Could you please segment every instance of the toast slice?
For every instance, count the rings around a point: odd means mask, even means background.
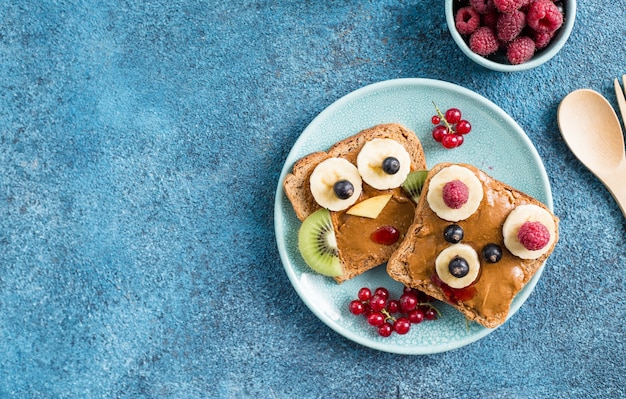
[[[543,204],[530,196],[495,179],[475,167],[465,164],[455,164],[467,169],[476,176],[482,187],[482,196],[478,196],[478,208],[465,219],[454,221],[442,219],[431,205],[429,192],[433,191],[433,199],[441,179],[432,184],[434,175],[454,164],[442,163],[434,166],[430,171],[422,189],[422,194],[415,211],[415,218],[403,242],[387,263],[387,272],[395,280],[450,304],[464,314],[466,318],[489,328],[495,328],[506,321],[512,301],[519,292],[537,272],[552,252],[558,240],[558,218]],[[463,237],[460,243],[468,245],[475,251],[479,264],[478,275],[468,287],[452,288],[442,280],[437,271],[446,272],[436,267],[438,259],[446,248],[459,244],[448,242],[444,237],[444,229],[454,223],[463,229]],[[540,251],[532,253],[533,259],[523,259],[513,254],[505,244],[504,238],[516,240],[518,230],[503,229],[504,222],[514,220],[512,212],[522,205],[534,205],[541,209],[526,206],[519,209],[532,209],[550,220],[545,224],[551,225],[550,241]],[[501,259],[495,263],[489,262],[482,251],[487,244],[497,244],[501,250]]]
[[[342,274],[333,278],[340,283],[386,262],[391,254],[399,245],[413,219],[415,203],[401,188],[378,190],[363,182],[363,189],[357,203],[371,197],[383,194],[392,194],[391,199],[376,219],[371,219],[347,214],[346,210],[330,212],[338,249]],[[414,132],[397,123],[376,125],[334,144],[327,152],[320,151],[307,155],[296,162],[291,173],[287,175],[283,183],[284,192],[291,203],[298,219],[303,220],[321,207],[315,200],[310,188],[310,177],[316,166],[326,159],[334,157],[346,159],[355,165],[357,156],[365,143],[378,138],[392,139],[401,144],[407,151],[411,160],[410,171],[426,170],[426,162],[421,143]],[[375,228],[386,225],[392,225],[400,231],[400,238],[394,245],[383,245],[375,243],[369,238]]]

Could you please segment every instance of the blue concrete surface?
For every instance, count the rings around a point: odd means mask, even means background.
[[[407,0],[353,1],[90,1],[14,0],[0,4],[0,398],[626,398],[626,253],[624,216],[600,182],[575,159],[561,139],[556,122],[557,103],[570,91],[587,86],[602,92],[615,106],[612,79],[626,73],[626,1],[580,0],[577,22],[570,40],[552,61],[534,70],[512,74],[495,73],[473,64],[458,51],[446,28],[442,2]],[[274,192],[282,164],[298,135],[318,113],[342,96],[369,83],[401,77],[422,77],[449,81],[478,92],[504,109],[524,128],[542,156],[552,183],[555,210],[561,219],[561,241],[530,299],[506,326],[464,348],[432,356],[402,356],[374,351],[343,338],[318,320],[298,298],[281,266],[273,231]]]

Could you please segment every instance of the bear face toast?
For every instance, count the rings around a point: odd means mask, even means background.
[[[303,223],[299,232],[299,249],[306,263],[318,272],[332,277],[340,283],[386,262],[391,254],[399,245],[413,220],[416,198],[406,185],[407,176],[426,168],[425,158],[420,141],[413,132],[399,124],[382,124],[364,130],[335,144],[326,152],[316,152],[303,157],[294,164],[292,172],[287,175],[283,183],[283,189],[297,216]],[[420,188],[426,172],[417,184]]]
[[[535,199],[491,177],[471,165],[462,164],[440,163],[430,170],[422,189],[422,194],[415,211],[415,218],[403,242],[387,263],[387,272],[393,279],[452,305],[468,318],[486,327],[495,328],[506,320],[513,299],[535,274],[553,250],[558,240],[558,218],[551,213],[547,207]]]

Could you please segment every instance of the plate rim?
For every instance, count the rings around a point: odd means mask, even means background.
[[[283,190],[283,181],[292,168],[294,163],[302,157],[296,151],[316,127],[334,113],[336,109],[353,101],[377,91],[410,86],[429,86],[441,87],[451,91],[460,93],[485,106],[508,124],[514,127],[517,137],[523,141],[533,160],[539,166],[541,186],[545,189],[545,198],[544,204],[553,212],[553,199],[551,185],[543,161],[534,145],[526,133],[516,121],[497,105],[485,97],[471,90],[451,82],[427,78],[398,78],[376,82],[363,86],[344,95],[330,104],[314,117],[301,133],[293,144],[283,164],[275,193],[274,210],[274,231],[281,262],[292,286],[300,298],[314,315],[333,330],[348,339],[369,348],[385,352],[406,355],[426,355],[446,352],[466,346],[483,338],[500,327],[492,328],[481,327],[476,333],[465,338],[444,344],[437,344],[436,350],[426,349],[420,346],[414,348],[378,342],[356,334],[343,326],[333,321],[312,304],[308,300],[300,290],[300,284],[288,258],[285,240],[280,241],[278,232],[283,224],[284,216],[281,205],[286,196]],[[518,295],[520,300],[513,302],[506,320],[514,315],[525,302],[533,291],[545,268],[545,261],[535,274]]]

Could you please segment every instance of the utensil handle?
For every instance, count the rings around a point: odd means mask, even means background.
[[[622,122],[625,128],[626,128],[626,99],[623,92],[618,80],[619,79],[615,79],[614,82],[614,86],[616,94],[616,96],[619,108],[622,118]],[[625,79],[625,83],[626,85],[626,81]]]
[[[626,160],[624,160],[616,170],[611,175],[604,178],[603,180],[605,184],[609,190],[616,201],[622,212],[625,218],[626,216]]]

